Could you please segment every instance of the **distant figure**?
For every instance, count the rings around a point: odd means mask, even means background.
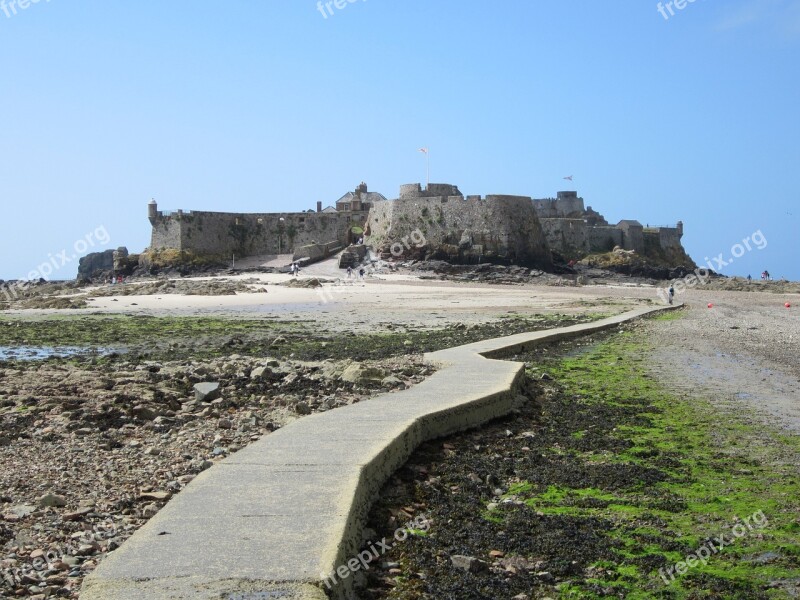
[[[751,282],[752,280],[752,278],[750,274],[748,274],[747,278],[748,282]]]
[[[349,281],[352,277],[353,272],[351,266],[348,266],[347,269],[347,278]]]
[[[362,266],[359,270],[359,277],[363,282],[366,272],[365,270]]]
[[[119,275],[117,278],[117,283],[120,284],[124,283],[124,280],[122,275]]]
[[[296,277],[298,276],[300,271],[300,267],[298,264],[294,263],[293,262],[294,268],[294,276]]]
[[[673,304],[674,293],[674,289],[672,285],[671,285],[668,290],[668,304],[671,305]]]
[[[769,281],[771,278],[770,274],[768,270],[766,270],[764,271],[766,280]]]

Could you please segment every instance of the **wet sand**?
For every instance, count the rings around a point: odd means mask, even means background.
[[[656,348],[651,358],[652,373],[683,394],[706,397],[719,406],[746,412],[769,425],[800,435],[800,315],[797,296],[733,292],[693,292],[685,316],[679,320],[652,323]],[[713,303],[715,307],[708,309],[705,300]],[[793,305],[789,310],[783,306],[787,301]]]

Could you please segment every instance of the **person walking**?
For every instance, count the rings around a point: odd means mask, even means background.
[[[668,290],[668,304],[671,305],[673,304],[674,292],[674,287],[671,285]]]

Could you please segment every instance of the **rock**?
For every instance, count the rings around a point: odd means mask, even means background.
[[[167,492],[141,492],[139,496],[140,499],[159,501],[166,501],[171,497],[171,493]]]
[[[43,508],[48,507],[62,507],[67,505],[67,500],[63,497],[52,493],[48,493],[40,497],[38,501],[39,506]]]
[[[283,336],[279,336],[271,342],[271,346],[276,346],[281,345],[287,343],[287,339]]]
[[[384,378],[381,382],[382,387],[388,388],[392,388],[403,387],[405,386],[404,382],[396,376],[389,376]]]
[[[543,381],[553,381],[553,377],[547,373],[543,373],[540,377],[540,380]]]
[[[470,557],[462,555],[454,555],[450,557],[452,563],[455,568],[474,574],[488,571],[488,564],[474,557]]]
[[[72,512],[66,513],[61,517],[65,521],[78,521],[80,520],[94,511],[94,508],[90,507],[84,507]]]
[[[24,518],[30,515],[36,511],[36,507],[29,505],[18,505],[10,508],[9,513],[19,518]]]
[[[294,407],[295,413],[302,415],[308,415],[312,413],[312,410],[307,402],[298,402]]]
[[[70,555],[66,555],[61,558],[61,562],[62,562],[69,568],[75,567],[79,565],[81,561],[75,557]]]
[[[200,383],[194,385],[195,398],[197,402],[209,402],[215,400],[221,396],[220,384],[216,382],[206,382]]]
[[[0,436],[0,447],[5,447],[11,445],[11,440],[9,437],[5,436]]]
[[[271,370],[267,367],[258,367],[253,369],[250,374],[250,379],[255,380],[261,380],[267,375],[271,374]]]
[[[142,405],[138,405],[133,408],[131,412],[133,416],[140,419],[144,421],[151,421],[155,419],[157,415],[155,411],[147,406]]]
[[[386,376],[384,372],[379,369],[372,367],[365,367],[357,363],[354,363],[347,367],[340,377],[342,381],[360,384],[380,383]]]
[[[75,556],[91,556],[97,553],[97,547],[93,544],[82,544],[78,549]]]
[[[159,511],[159,507],[154,502],[143,507],[142,513],[145,518],[150,518],[154,516]]]
[[[233,424],[230,420],[225,418],[221,418],[218,422],[218,427],[221,429],[229,430],[233,428]]]
[[[489,556],[493,558],[501,558],[505,556],[505,553],[501,551],[497,550],[494,550],[490,551]]]
[[[772,551],[768,551],[755,557],[752,560],[753,563],[761,565],[771,563],[780,559],[782,555]]]

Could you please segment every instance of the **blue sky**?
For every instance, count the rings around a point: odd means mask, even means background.
[[[0,195],[2,199],[0,279],[23,277],[51,258],[60,264],[93,233],[94,251],[123,245],[138,252],[149,243],[148,201],[155,197],[161,208],[259,212],[309,209],[320,199],[326,206],[364,179],[372,189],[394,198],[400,184],[425,180],[425,160],[418,148],[430,147],[431,181],[455,183],[466,194],[504,193],[549,197],[561,189],[575,189],[611,222],[633,217],[648,225],[685,222],[684,244],[699,264],[721,254],[728,259],[735,244],[760,231],[768,246],[747,251],[721,272],[757,276],[766,267],[774,276],[800,280],[797,252],[800,145],[800,0],[696,0],[663,16],[654,1],[507,0],[499,3],[440,0],[361,0],[320,11],[316,0],[208,1],[41,0],[23,7],[0,3]],[[51,278],[74,278],[78,263],[70,259]]]

